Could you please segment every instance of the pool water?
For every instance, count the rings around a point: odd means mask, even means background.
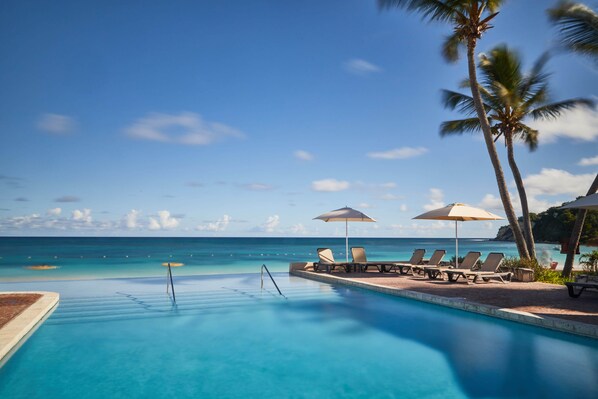
[[[286,300],[279,296],[270,282],[265,282],[266,290],[261,292],[259,274],[175,278],[177,305],[165,294],[164,278],[117,279],[0,284],[0,289],[41,289],[61,292],[61,303],[53,314],[0,370],[0,398],[335,398],[429,398],[598,397],[598,341],[353,288],[329,285],[290,276],[286,273],[274,273]]]

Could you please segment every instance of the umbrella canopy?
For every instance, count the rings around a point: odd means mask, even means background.
[[[598,192],[578,199],[568,204],[561,207],[561,209],[574,208],[586,209],[593,210],[598,210]]]
[[[326,222],[345,222],[346,228],[346,260],[348,263],[348,222],[377,222],[374,219],[361,212],[356,210],[349,207],[346,207],[331,211],[316,217],[314,220],[322,220]]]
[[[456,258],[456,265],[458,268],[458,221],[471,221],[494,220],[502,220],[503,218],[490,212],[461,203],[453,203],[441,208],[435,209],[417,216],[412,219],[444,220],[455,220],[455,236]]]

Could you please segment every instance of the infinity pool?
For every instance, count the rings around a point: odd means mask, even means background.
[[[0,290],[48,290],[61,292],[60,306],[0,371],[0,398],[336,398],[429,398],[598,397],[598,341],[550,331],[400,298],[396,298],[352,288],[327,285],[276,272],[275,277],[287,299],[280,297],[270,283],[265,291],[260,291],[259,275],[196,276],[176,279],[177,306],[173,305],[165,291],[164,279],[146,278],[0,284]]]

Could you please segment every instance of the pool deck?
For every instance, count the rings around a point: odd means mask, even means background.
[[[586,290],[580,298],[570,298],[566,286],[534,282],[513,282],[505,284],[498,282],[481,283],[469,285],[464,282],[451,282],[440,280],[432,280],[417,276],[375,272],[359,273],[338,273],[330,274],[297,269],[289,271],[293,275],[328,283],[355,286],[387,294],[409,298],[537,326],[598,339],[598,292]]]
[[[7,360],[14,353],[51,313],[55,308],[59,300],[59,294],[54,292],[2,292],[1,295],[26,294],[38,294],[42,296],[13,318],[0,329],[0,368]]]

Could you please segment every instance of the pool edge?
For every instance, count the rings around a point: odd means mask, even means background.
[[[450,298],[436,295],[401,289],[388,287],[376,284],[346,279],[326,274],[321,274],[300,270],[290,270],[288,274],[316,281],[357,287],[385,294],[407,298],[488,316],[499,318],[543,328],[568,333],[598,340],[598,326],[585,323],[550,317],[541,316],[527,312],[520,311],[472,302],[461,299]]]
[[[1,328],[0,329],[0,366],[1,368],[18,349],[33,333],[53,311],[57,306],[59,299],[59,294],[55,292],[37,291],[30,291],[24,292],[20,291],[10,292],[1,292],[4,294],[41,294],[42,296],[35,302]]]

